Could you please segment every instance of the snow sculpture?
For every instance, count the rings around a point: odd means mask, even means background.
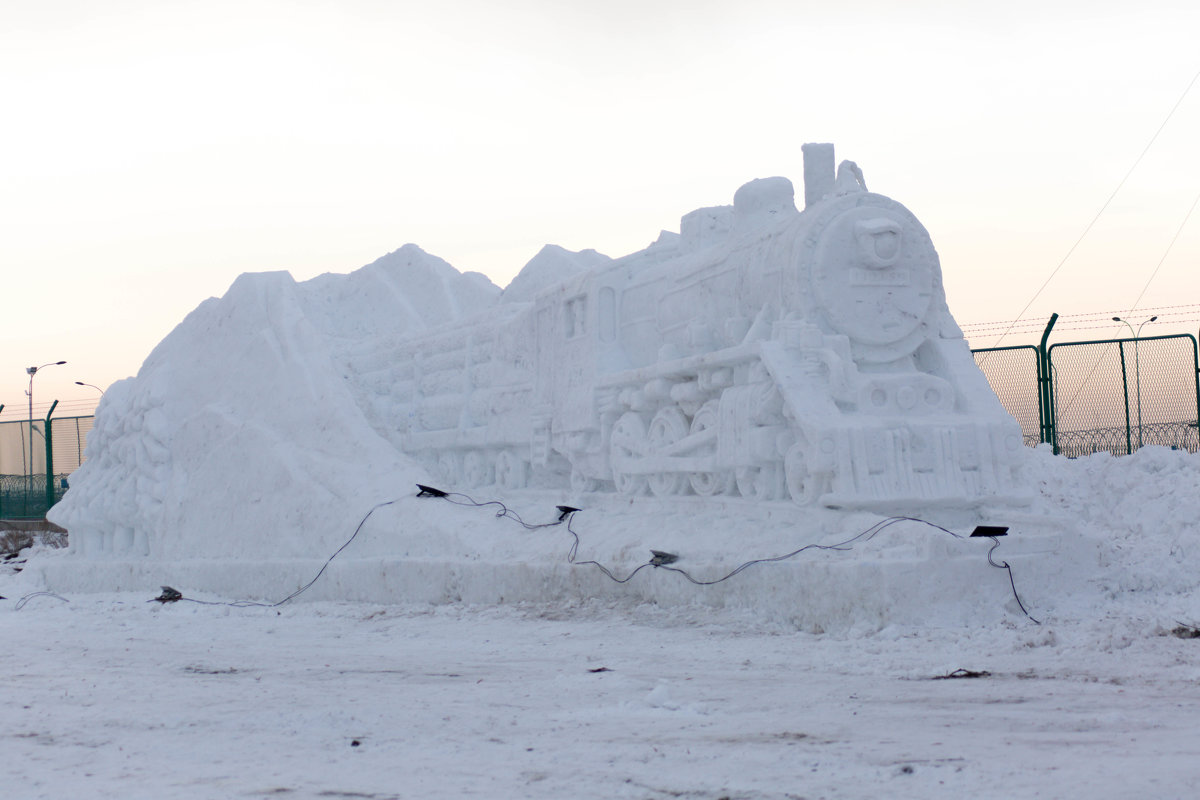
[[[832,144],[805,145],[805,210],[796,210],[791,182],[779,177],[753,181],[738,189],[732,207],[701,209],[682,218],[680,236],[663,236],[646,250],[592,267],[542,290],[529,302],[515,302],[401,341],[393,372],[402,425],[392,440],[427,464],[449,486],[471,487],[496,483],[505,489],[568,483],[574,491],[614,490],[627,495],[736,494],[762,500],[781,498],[836,507],[944,503],[959,505],[1017,496],[1014,472],[1022,434],[979,372],[946,304],[938,258],[926,229],[903,205],[867,190],[858,165],[844,161],[835,175]]]

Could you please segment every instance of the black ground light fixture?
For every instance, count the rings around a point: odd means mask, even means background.
[[[662,566],[674,563],[679,560],[680,556],[669,552],[655,550],[651,550],[652,557],[649,562],[652,566]]]

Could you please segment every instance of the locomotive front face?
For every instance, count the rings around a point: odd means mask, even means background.
[[[860,195],[833,201],[817,226],[818,233],[807,252],[806,264],[799,264],[801,286],[807,279],[817,312],[833,332],[848,336],[857,361],[871,363],[891,362],[910,354],[932,333],[940,291],[938,259],[927,231],[904,207],[879,195]]]

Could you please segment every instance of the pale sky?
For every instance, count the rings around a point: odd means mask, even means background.
[[[1200,322],[1200,209],[1183,225],[1200,192],[1200,85],[1185,93],[1200,69],[1200,4],[1193,0],[988,2],[917,0],[898,2],[538,0],[412,2],[373,0],[147,0],[0,0],[0,154],[0,297],[0,403],[26,414],[27,366],[67,359],[35,378],[35,415],[53,399],[80,410],[99,395],[74,380],[104,386],[135,373],[152,348],[202,300],[223,294],[241,272],[288,270],[298,279],[356,269],[409,242],[504,286],[546,242],[618,256],[643,248],[693,208],[730,203],[737,186],[754,178],[784,174],[802,188],[801,143],[830,142],[863,169],[868,186],[907,205],[927,227],[940,254],[951,310],[962,325],[1015,319],[1071,249],[1183,96],[1172,117],[1096,223],[1004,344],[1034,343],[1051,311],[1064,315],[1058,340],[1118,335],[1116,328],[1067,333],[1069,314],[1162,316],[1143,333],[1196,332]],[[993,345],[999,331],[972,339],[973,346]]]

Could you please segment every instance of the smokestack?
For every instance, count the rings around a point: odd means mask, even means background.
[[[807,143],[802,145],[804,169],[804,189],[805,207],[811,206],[833,192],[835,180],[835,166],[834,145],[830,143]]]

